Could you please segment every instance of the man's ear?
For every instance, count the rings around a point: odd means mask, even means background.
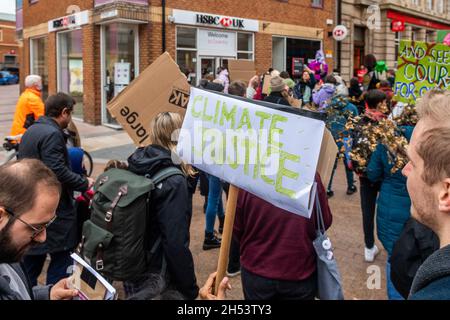
[[[450,178],[447,178],[443,180],[441,184],[441,188],[439,192],[439,211],[446,213],[450,213]]]

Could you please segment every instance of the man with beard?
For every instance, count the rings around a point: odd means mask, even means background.
[[[403,168],[403,173],[407,178],[407,186],[412,202],[412,216],[417,220],[431,229],[437,234],[440,242],[440,248],[426,259],[417,272],[411,288],[409,299],[416,300],[423,300],[450,299],[450,143],[450,91],[432,90],[423,97],[417,105],[417,109],[420,119],[415,128],[408,149],[409,163]]]
[[[56,218],[55,212],[57,207],[60,195],[60,185],[55,175],[41,161],[28,159],[20,161],[14,161],[0,167],[0,300],[50,300],[70,299],[78,294],[76,290],[67,289],[67,279],[62,280],[53,286],[39,287],[32,288],[19,262],[28,249],[34,245],[45,242],[46,238],[46,229]]]
[[[71,169],[65,138],[63,131],[70,122],[75,102],[72,97],[64,93],[59,93],[49,97],[45,103],[45,116],[40,117],[27,131],[22,138],[19,148],[18,159],[35,158],[40,160],[50,169],[54,172],[62,187],[61,195],[57,210],[57,218],[48,231],[47,241],[30,250],[24,258],[24,265],[33,287],[36,285],[48,253],[51,258],[46,277],[47,284],[54,284],[67,276],[67,269],[72,263],[69,252],[76,247],[78,240],[77,220],[73,197],[73,191],[85,192],[92,186],[93,180],[74,173]]]

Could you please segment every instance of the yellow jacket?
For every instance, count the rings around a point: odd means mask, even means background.
[[[17,103],[12,126],[11,132],[11,136],[14,136],[25,133],[26,129],[36,120],[41,116],[44,115],[45,109],[44,104],[41,98],[41,92],[30,88],[27,88],[21,95]]]

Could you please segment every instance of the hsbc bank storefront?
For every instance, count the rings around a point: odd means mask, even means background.
[[[227,67],[229,59],[236,59],[255,60],[255,38],[254,34],[259,31],[259,20],[246,19],[235,17],[223,16],[214,14],[174,9],[171,18],[172,22],[176,24],[176,61],[182,70],[188,73],[192,84],[198,84],[201,79],[209,74],[216,76],[218,67],[222,66]]]

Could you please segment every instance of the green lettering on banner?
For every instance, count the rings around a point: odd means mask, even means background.
[[[283,177],[287,177],[292,179],[297,180],[299,176],[299,173],[294,172],[286,168],[285,167],[285,161],[288,160],[299,163],[300,161],[300,156],[292,154],[286,152],[281,150],[280,152],[279,169],[277,173],[277,177],[275,186],[275,190],[278,192],[291,198],[295,198],[296,192],[293,190],[288,189],[283,187],[282,183]]]
[[[220,125],[223,126],[224,126],[224,120],[231,123],[230,129],[234,129],[235,128],[236,118],[235,120],[237,107],[235,104],[232,108],[229,112],[228,112],[226,103],[224,101],[222,107],[222,112],[220,120]]]
[[[209,105],[208,102],[208,97],[206,97],[204,101],[204,103],[202,115],[202,120],[206,122],[210,121],[214,118],[212,116],[207,114],[207,110]]]
[[[280,128],[276,127],[277,122],[286,122],[289,120],[285,117],[280,115],[274,114],[272,117],[272,119],[269,130],[269,150],[268,155],[272,154],[271,153],[272,147],[275,147],[281,149],[284,145],[280,142],[275,142],[274,136],[277,132],[278,133],[280,137],[282,135],[284,131]]]
[[[238,147],[237,140],[238,136],[233,136],[231,141],[234,155],[234,159],[230,159],[230,157],[227,157],[227,162],[230,167],[235,170],[239,167],[238,160],[238,150],[237,145]]]
[[[263,129],[264,128],[264,124],[265,120],[269,120],[271,118],[271,114],[265,112],[259,111],[257,111],[256,110],[255,115],[260,118],[260,122],[259,129]]]
[[[251,125],[249,112],[247,108],[243,108],[243,110],[239,124],[237,128],[237,129],[241,129],[244,125],[245,127],[246,125],[247,129],[251,129]]]
[[[191,113],[194,118],[200,118],[202,113],[195,110],[195,107],[197,103],[202,101],[204,96],[198,95],[196,96],[195,96],[191,109]]]

